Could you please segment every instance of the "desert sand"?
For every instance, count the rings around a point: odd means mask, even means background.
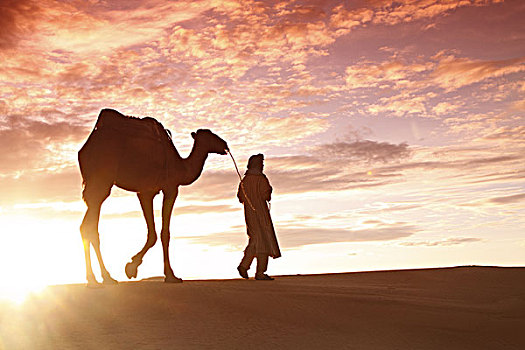
[[[275,281],[229,280],[186,281],[181,284],[165,284],[159,279],[122,283],[97,289],[88,288],[84,285],[63,285],[49,287],[17,306],[5,303],[0,304],[0,349],[285,349],[525,349],[525,268],[458,267],[451,268],[315,275],[278,276]]]

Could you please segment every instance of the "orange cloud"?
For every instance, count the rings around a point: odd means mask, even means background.
[[[448,14],[453,11],[461,7],[472,6],[486,6],[495,3],[503,2],[503,0],[441,0],[437,1],[431,0],[373,0],[367,2],[367,7],[348,9],[344,6],[340,5],[334,8],[331,18],[331,25],[336,28],[339,35],[347,34],[355,27],[363,26],[369,23],[393,25],[420,20],[427,19]]]
[[[339,169],[339,165],[316,159],[298,147],[304,142],[325,152],[326,159],[338,154],[350,162],[369,149],[359,152],[351,142],[327,146],[316,136],[332,132],[350,121],[340,112],[342,104],[373,119],[382,115],[444,118],[454,113],[455,120],[443,123],[451,130],[455,123],[474,123],[476,113],[464,113],[472,96],[454,95],[458,89],[497,78],[508,80],[523,72],[524,59],[487,60],[439,54],[431,58],[392,48],[392,56],[383,60],[373,54],[348,67],[347,57],[334,57],[334,44],[343,39],[351,43],[350,28],[391,25],[449,14],[456,7],[490,5],[491,1],[372,1],[367,8],[350,9],[330,2],[281,3],[275,4],[258,1],[198,1],[168,2],[155,0],[122,4],[118,10],[107,2],[16,2],[29,5],[27,14],[18,4],[8,11],[4,27],[14,30],[1,32],[0,102],[2,147],[12,149],[14,153],[1,155],[2,177],[13,179],[18,170],[35,171],[50,167],[71,169],[75,143],[80,143],[92,127],[98,111],[104,107],[115,107],[128,114],[156,117],[174,131],[175,141],[189,147],[188,131],[208,126],[225,138],[241,158],[257,150],[271,151],[277,146],[296,156],[275,158],[275,185],[285,193],[372,187],[402,181],[403,174],[431,169],[467,169],[459,163],[440,161],[418,163],[400,155],[409,148],[398,141],[381,146],[382,142],[374,142],[371,156],[403,162],[397,169],[381,166],[370,176],[367,169]],[[202,186],[195,189],[196,196],[204,193],[215,199],[228,198],[237,188],[233,171],[203,174]],[[494,125],[494,133],[479,141],[504,140],[523,140],[522,131],[507,125],[502,113],[499,121],[485,117],[479,126]],[[494,88],[488,85],[474,93],[486,100],[494,97]],[[33,185],[45,184],[44,175],[39,173]],[[22,123],[17,114],[31,118]],[[338,171],[326,171],[325,167],[336,167]],[[12,118],[20,124],[5,123]],[[514,108],[522,107],[519,101],[513,104]],[[511,88],[523,90],[523,84]]]
[[[31,0],[2,0],[0,3],[0,17],[2,22],[0,25],[0,50],[10,49],[16,46],[20,38],[31,33],[34,29],[32,19],[40,15],[41,8],[39,7],[37,3]]]
[[[409,80],[417,79],[419,73],[423,73],[430,69],[432,65],[419,63],[407,64],[399,60],[394,60],[377,64],[373,63],[362,63],[357,65],[353,65],[346,68],[346,82],[349,89],[376,87],[385,88],[393,86],[399,88],[408,85]]]
[[[457,58],[453,56],[446,56],[436,55],[439,59],[437,66],[430,76],[433,83],[439,86],[447,91],[451,91],[462,87],[489,79],[511,74],[525,71],[525,57],[502,60],[484,61],[465,58]]]
[[[49,50],[63,50],[79,54],[85,54],[107,52],[118,48],[151,42],[156,40],[163,35],[163,32],[177,22],[191,19],[210,8],[211,4],[207,1],[196,1],[166,2],[155,0],[150,0],[131,4],[124,10],[118,10],[108,9],[103,3],[87,5],[80,2],[64,2],[48,1],[37,3],[43,13],[35,22],[35,29],[32,40],[37,40]]]
[[[387,98],[381,98],[377,104],[370,104],[367,108],[367,112],[375,114],[383,113],[400,117],[410,115],[417,115],[424,118],[427,114],[427,108],[425,104],[426,98],[425,96],[418,96],[405,94],[401,93],[402,94]]]

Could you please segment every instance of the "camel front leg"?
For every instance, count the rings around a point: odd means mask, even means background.
[[[170,283],[181,283],[183,280],[175,276],[171,267],[169,255],[170,229],[169,231],[171,215],[174,203],[178,194],[178,190],[177,188],[174,192],[168,191],[164,192],[163,206],[162,211],[162,224],[161,239],[163,250],[164,266],[165,282]]]
[[[147,240],[142,250],[132,257],[132,261],[125,266],[125,272],[128,278],[137,277],[137,272],[138,268],[142,262],[144,256],[150,248],[154,246],[157,240],[157,235],[155,229],[154,217],[153,204],[153,200],[156,194],[154,193],[138,193],[137,195],[139,199],[143,213],[144,217],[146,221],[148,233]]]

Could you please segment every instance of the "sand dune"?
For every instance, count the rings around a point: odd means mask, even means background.
[[[181,284],[166,284],[156,280],[124,283],[91,290],[83,285],[52,286],[18,306],[2,304],[0,320],[0,348],[5,349],[312,349],[525,349],[525,268],[459,267],[455,268],[277,277],[275,281],[231,280],[188,281]]]

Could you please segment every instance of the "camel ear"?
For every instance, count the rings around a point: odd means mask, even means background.
[[[192,132],[191,135],[194,140],[196,136],[196,133],[194,132]]]

